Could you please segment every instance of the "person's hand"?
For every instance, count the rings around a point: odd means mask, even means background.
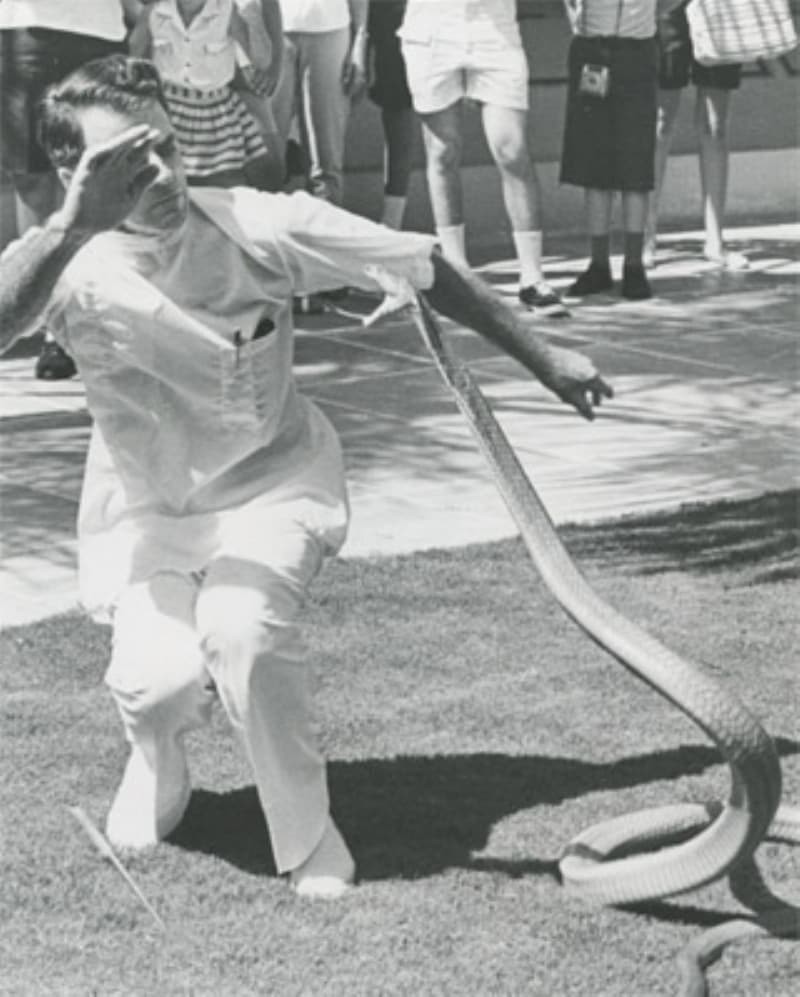
[[[59,222],[67,229],[83,235],[92,235],[114,228],[123,222],[134,208],[143,192],[155,178],[158,172],[157,166],[149,162],[149,154],[153,143],[159,136],[158,132],[143,124],[129,129],[107,142],[85,150],[68,184],[63,205],[57,214]]]
[[[270,92],[268,88],[270,82],[269,69],[250,64],[240,66],[241,74],[245,84],[249,90],[262,97],[268,96]]]
[[[250,62],[241,66],[242,74],[249,89],[261,96],[271,96],[277,87],[280,71],[279,61],[275,59],[272,42],[265,28],[259,10],[245,19],[248,41],[247,48]]]
[[[354,36],[349,52],[342,69],[342,84],[345,94],[354,100],[358,99],[366,89],[367,81],[367,35],[360,31]]]
[[[543,382],[566,403],[572,405],[588,420],[594,419],[594,407],[600,407],[603,398],[613,398],[613,390],[597,372],[591,360],[581,353],[559,347],[549,346],[550,371],[547,376],[542,378]]]

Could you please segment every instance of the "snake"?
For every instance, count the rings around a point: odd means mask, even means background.
[[[782,772],[775,744],[755,716],[729,691],[705,673],[702,667],[670,650],[655,637],[604,601],[593,589],[567,551],[548,512],[469,369],[453,353],[423,292],[413,293],[410,313],[434,362],[469,425],[534,564],[551,594],[566,612],[592,640],[694,722],[718,748],[730,771],[730,787],[726,802],[686,803],[662,806],[615,817],[584,830],[565,846],[558,861],[562,885],[569,893],[599,905],[628,906],[685,893],[728,875],[735,896],[756,914],[725,921],[699,934],[679,954],[681,997],[703,997],[708,991],[704,972],[728,944],[750,934],[800,938],[800,909],[775,898],[761,877],[752,854],[766,837],[800,843],[800,808],[781,804]]]

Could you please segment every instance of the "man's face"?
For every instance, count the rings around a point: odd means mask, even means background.
[[[187,188],[184,170],[173,129],[165,110],[155,101],[151,101],[142,109],[124,113],[103,107],[91,107],[76,110],[76,115],[82,128],[86,148],[105,142],[139,124],[148,124],[157,134],[149,151],[149,162],[158,168],[158,173],[140,198],[125,224],[131,228],[152,231],[169,231],[179,228],[186,219],[188,208]]]

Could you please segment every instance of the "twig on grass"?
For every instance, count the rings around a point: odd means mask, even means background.
[[[159,928],[166,931],[166,925],[155,909],[147,899],[131,875],[124,866],[105,837],[97,828],[82,808],[77,806],[71,806],[67,808],[79,823],[103,858],[110,862],[122,877],[151,916]]]

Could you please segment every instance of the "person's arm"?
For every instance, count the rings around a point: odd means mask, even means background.
[[[152,35],[149,23],[151,10],[148,6],[140,4],[139,16],[128,38],[128,51],[131,56],[148,59],[152,58]]]
[[[342,76],[342,84],[345,91],[350,97],[355,98],[359,97],[366,87],[367,80],[368,38],[367,34],[368,0],[348,0],[350,15],[351,43],[349,51],[343,67]]]
[[[265,0],[237,0],[233,8],[229,32],[247,60],[244,64],[240,61],[240,68],[248,88],[261,96],[271,96],[276,90],[280,77],[283,53],[283,43],[282,32],[275,36],[267,26],[263,10],[268,6],[277,7],[277,2],[270,4]],[[279,23],[282,29],[282,22],[278,11]],[[271,23],[273,31],[275,26],[274,18]]]
[[[0,353],[4,352],[19,338],[34,331],[62,274],[77,252],[96,234],[119,225],[133,209],[142,193],[157,174],[157,167],[148,163],[149,150],[156,135],[146,124],[128,130],[107,143],[85,151],[69,182],[62,208],[50,217],[43,227],[31,230],[0,257]]]
[[[551,345],[512,310],[484,282],[469,271],[453,266],[437,251],[433,252],[434,284],[424,294],[437,311],[459,324],[469,327],[492,342],[523,365],[564,402],[573,406],[588,420],[594,417],[593,406],[600,406],[603,397],[612,397],[612,390],[599,375],[588,357],[576,352]]]
[[[125,24],[128,29],[133,29],[138,22],[147,0],[121,0],[121,4],[123,11],[123,16]]]
[[[269,78],[266,90],[267,95],[271,97],[277,88],[282,73],[284,49],[283,32],[283,24],[280,4],[279,0],[261,0],[261,11],[263,24],[272,46],[272,61],[269,68]]]

